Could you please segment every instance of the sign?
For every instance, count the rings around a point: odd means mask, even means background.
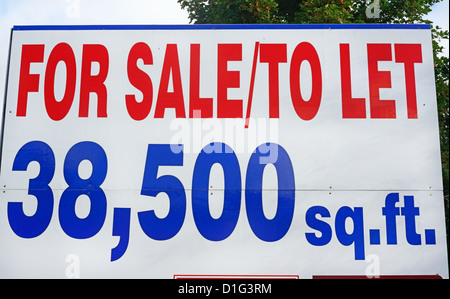
[[[333,276],[437,275],[448,279],[447,254],[437,112],[430,25],[267,25],[97,26],[15,26],[12,30],[3,125],[1,161],[0,232],[0,277],[125,277],[148,278],[262,276],[307,278]]]

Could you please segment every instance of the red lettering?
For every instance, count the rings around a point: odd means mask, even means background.
[[[286,44],[260,44],[260,62],[268,63],[269,79],[269,118],[279,118],[279,72],[278,63],[287,63],[287,48]]]
[[[295,49],[292,56],[290,70],[290,87],[292,102],[297,115],[304,120],[310,120],[314,118],[317,113],[320,106],[322,94],[322,78],[320,61],[317,53],[314,47],[309,42],[301,42]],[[302,98],[300,87],[300,69],[301,65],[304,60],[308,61],[311,67],[312,81],[312,89],[310,98],[307,102]]]
[[[97,117],[107,117],[107,89],[104,83],[108,74],[109,64],[109,57],[107,48],[105,46],[96,44],[91,45],[83,45],[82,69],[81,72],[80,97],[79,117],[87,117],[89,108],[89,97],[91,92],[96,93],[97,95]],[[99,73],[96,75],[92,75],[92,62],[98,62],[99,66]]]
[[[350,55],[349,44],[340,44],[340,53],[341,75],[341,83],[342,105],[342,110],[343,118],[366,118],[365,98],[353,98],[351,91],[352,90],[351,83],[351,78]]]
[[[380,100],[379,88],[391,88],[391,77],[389,71],[378,71],[378,61],[391,61],[392,59],[391,44],[367,44],[368,64],[370,106],[371,118],[396,118],[396,109],[394,100]]]
[[[165,109],[170,108],[175,108],[176,118],[185,118],[185,111],[181,77],[178,54],[177,45],[175,44],[168,44],[166,47],[166,51],[163,66],[155,111],[155,118],[164,118]],[[172,73],[173,92],[168,91],[170,75]]]
[[[228,99],[228,88],[240,88],[240,75],[239,71],[228,71],[228,61],[242,61],[242,44],[218,44],[218,70],[217,93],[217,103],[218,107],[217,116],[219,118],[242,118],[243,114],[242,99]]]
[[[16,116],[26,116],[28,92],[37,92],[39,89],[39,74],[30,74],[30,63],[42,63],[44,56],[44,47],[43,43],[38,45],[22,45],[22,51],[20,72],[18,94],[17,111]]]
[[[200,44],[191,44],[190,63],[190,105],[189,103],[190,108],[189,117],[191,118],[195,117],[208,118],[213,118],[213,98],[200,98],[199,92],[200,88],[199,84],[200,78]],[[197,111],[196,115],[193,111]]]
[[[48,60],[45,74],[44,91],[45,106],[49,117],[55,121],[61,120],[66,116],[70,109],[73,102],[75,92],[76,80],[76,63],[75,56],[71,47],[66,43],[59,43],[53,49]],[[66,69],[66,82],[64,95],[61,101],[56,100],[54,92],[55,71],[57,66],[60,62],[64,62]]]
[[[131,49],[128,57],[127,70],[129,80],[132,85],[142,92],[143,96],[142,101],[138,102],[135,95],[125,95],[127,109],[131,118],[138,121],[145,119],[148,115],[151,109],[153,97],[153,87],[151,79],[145,72],[138,68],[137,63],[138,59],[142,59],[144,65],[153,65],[153,58],[151,50],[147,44],[141,42],[135,44]]]
[[[404,63],[405,74],[406,96],[407,104],[408,118],[416,119],[418,118],[416,92],[414,63],[422,63],[422,59],[421,44],[395,44],[395,55],[397,63]]]

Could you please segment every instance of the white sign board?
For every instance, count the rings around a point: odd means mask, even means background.
[[[0,239],[0,277],[132,277],[159,278],[268,275],[273,277],[316,278],[334,276],[438,275],[448,279],[447,254],[437,112],[430,27],[426,25],[219,25],[131,26],[15,26],[12,30],[1,150]]]

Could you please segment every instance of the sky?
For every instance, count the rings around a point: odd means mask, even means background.
[[[180,7],[176,0],[0,0],[0,95],[4,95],[4,90],[9,44],[10,32],[13,25],[43,25],[54,24],[58,25],[71,24],[75,25],[80,24],[189,24],[188,13]],[[445,0],[433,6],[433,10],[429,15],[429,19],[444,29],[449,29],[449,0]],[[443,44],[446,48],[444,54],[448,56],[449,47],[448,40]],[[0,111],[3,107],[3,96],[0,96]]]

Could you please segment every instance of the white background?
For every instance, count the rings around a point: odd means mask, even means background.
[[[0,276],[5,277],[64,277],[67,264],[65,258],[72,253],[80,257],[81,277],[171,277],[176,274],[295,274],[307,279],[316,274],[363,274],[368,265],[366,261],[354,261],[353,248],[340,245],[335,237],[327,246],[315,247],[306,242],[305,232],[315,232],[305,224],[306,209],[315,205],[322,205],[328,208],[333,216],[341,206],[364,207],[366,253],[380,256],[382,274],[438,274],[448,278],[438,131],[430,32],[423,30],[260,30],[155,31],[77,31],[15,32],[12,49],[2,164],[0,214],[0,243],[8,245],[0,247]],[[240,88],[230,89],[229,98],[243,98],[243,110],[245,115],[255,40],[264,43],[287,43],[288,64],[280,64],[280,118],[276,126],[276,134],[264,137],[261,143],[271,141],[281,144],[290,156],[295,171],[296,207],[291,228],[284,238],[271,244],[257,239],[250,229],[246,216],[243,193],[240,217],[235,230],[229,238],[220,242],[209,242],[198,233],[193,220],[190,193],[193,167],[198,153],[193,146],[185,151],[183,167],[162,167],[158,175],[170,174],[178,177],[185,187],[188,205],[184,224],[179,234],[168,241],[156,242],[143,235],[135,213],[155,208],[157,216],[164,217],[168,207],[167,197],[163,194],[154,199],[140,195],[147,148],[148,143],[171,143],[178,132],[173,112],[167,111],[163,120],[153,119],[165,47],[168,43],[177,43],[181,70],[186,111],[188,116],[189,82],[189,44],[201,43],[201,97],[214,97],[214,111],[216,111],[217,77],[217,43],[243,43],[242,62],[230,62],[227,69],[240,71]],[[50,185],[55,193],[55,208],[62,192],[67,186],[62,175],[64,157],[71,146],[83,140],[95,141],[103,147],[108,157],[108,176],[102,185],[108,200],[108,211],[105,223],[99,234],[88,240],[74,240],[65,235],[59,226],[56,207],[51,223],[43,235],[31,240],[20,239],[10,229],[6,215],[7,202],[24,201],[24,209],[32,215],[35,204],[33,197],[27,197],[28,180],[39,173],[38,165],[30,165],[28,172],[12,172],[12,162],[20,147],[31,140],[41,140],[50,145],[55,153],[56,163],[55,175]],[[110,62],[109,74],[105,83],[108,89],[108,119],[96,119],[96,102],[92,99],[88,118],[77,118],[81,65],[77,64],[77,88],[73,105],[66,118],[58,122],[49,119],[45,111],[43,96],[43,78],[45,63],[33,65],[31,73],[41,73],[40,92],[28,94],[27,118],[15,118],[21,51],[21,44],[46,43],[44,63],[52,48],[61,41],[70,43],[79,64],[83,44],[98,43],[108,47]],[[396,99],[397,119],[342,119],[340,88],[339,43],[350,43],[353,97],[369,98],[366,43],[421,43],[423,63],[415,65],[418,112],[418,119],[407,119],[404,79],[404,65],[391,62],[379,63],[379,69],[391,72],[392,88],[380,90],[381,99]],[[312,121],[301,120],[296,114],[291,103],[289,84],[289,63],[294,48],[304,40],[314,45],[321,61],[323,86],[322,102],[318,113]],[[424,229],[436,229],[437,245],[410,246],[404,239],[404,229],[398,220],[399,245],[385,246],[384,218],[381,213],[386,194],[399,191],[401,195],[414,195],[421,212],[416,230],[423,235]],[[128,52],[134,44],[144,41],[152,48],[154,64],[144,68],[153,80],[154,94],[153,106],[148,118],[140,122],[133,121],[127,114],[124,96],[138,91],[128,82],[126,67]],[[212,141],[225,142],[236,149],[243,143],[244,147],[237,151],[243,185],[249,158],[255,146],[245,146],[249,138],[239,139],[225,134],[229,121],[213,119],[222,127],[213,132],[207,120],[202,120],[202,146]],[[110,263],[110,251],[119,241],[111,234],[113,207],[131,207],[131,235],[128,250],[118,262]],[[268,126],[267,65],[260,63],[257,70],[252,117]],[[268,218],[276,212],[276,172],[268,166],[264,176],[264,208]],[[212,168],[211,175],[211,214],[220,215],[223,202],[223,182],[221,168]],[[368,245],[368,231],[371,227],[381,229],[382,246]],[[190,127],[182,137],[194,143],[194,121],[186,120]],[[301,83],[305,96],[311,83],[306,66]],[[257,121],[246,132],[243,119],[241,129],[248,134],[263,132]],[[89,209],[89,201],[80,197],[79,214]]]

